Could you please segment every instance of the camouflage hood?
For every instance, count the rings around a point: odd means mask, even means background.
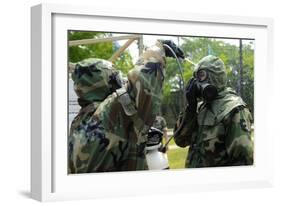
[[[203,69],[207,71],[208,73],[208,75],[209,83],[215,86],[219,91],[225,88],[227,82],[227,78],[225,66],[222,60],[219,58],[215,56],[210,55],[201,59],[196,66],[195,69],[194,73],[196,73],[200,70]]]
[[[138,115],[145,125],[151,126],[155,118],[159,111],[161,106],[162,96],[162,86],[164,78],[162,71],[163,68],[160,68],[158,63],[150,63],[145,66],[141,65],[130,71],[128,74],[129,85],[128,92],[131,98],[134,100]]]
[[[74,70],[72,74],[72,79],[74,82],[74,89],[76,93],[79,98],[78,101],[81,107],[83,107],[85,103],[86,105],[93,102],[99,102],[103,101],[106,97],[117,89],[121,87],[122,83],[122,79],[121,74],[118,70],[113,67],[111,62],[105,60],[94,58],[89,58],[77,63]]]
[[[156,116],[160,110],[162,98],[162,87],[164,79],[165,73],[165,54],[163,46],[161,42],[157,41],[156,44],[146,50],[140,57],[136,64],[136,67],[129,72],[127,76],[128,78],[128,93],[131,98],[135,102],[135,106],[137,111],[137,115],[144,125],[151,127]]]

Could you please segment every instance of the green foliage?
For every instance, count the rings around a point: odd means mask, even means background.
[[[124,52],[117,60],[115,63],[116,68],[120,70],[125,74],[127,74],[129,70],[133,68],[134,67],[133,60],[130,54],[128,53],[130,52]]]
[[[90,44],[88,45],[70,46],[68,52],[69,50],[69,61],[75,63],[87,58],[94,58],[109,59],[113,54],[116,49],[114,46],[113,42],[104,42],[102,43]],[[71,31],[67,34],[69,35],[68,37],[70,41],[73,40],[90,39],[103,38],[112,36],[112,33],[93,32],[75,31]],[[117,60],[114,65],[123,72],[126,73],[133,67],[132,57],[131,56],[128,52],[124,52]]]
[[[71,46],[69,48],[69,61],[75,63],[87,58],[99,58],[106,59],[110,58],[113,52],[113,46],[111,42],[107,42],[103,43],[91,44],[87,45]],[[97,38],[101,38],[109,36],[109,35],[105,33],[93,32],[88,32],[70,31],[69,34],[69,40],[93,39]]]
[[[180,71],[179,66],[174,58],[167,58],[166,63],[166,72],[164,85],[163,90],[164,96],[162,104],[162,112],[164,116],[166,119],[168,126],[172,127],[175,123],[176,119],[184,106],[185,106],[186,102],[184,94],[184,88],[187,82],[186,81],[190,79],[193,73],[193,65],[185,61],[181,63],[182,67],[183,79],[184,83],[183,84],[182,79]]]

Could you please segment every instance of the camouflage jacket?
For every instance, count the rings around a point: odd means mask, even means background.
[[[251,139],[251,126],[252,118],[250,113],[242,99],[229,89],[225,89],[218,98],[208,105],[203,103],[198,107],[198,113],[191,113],[187,110],[181,115],[175,128],[174,132],[174,136],[176,144],[181,147],[189,146],[188,156],[186,162],[186,167],[202,167],[225,166],[248,165],[253,164],[253,143]]]
[[[145,140],[146,134],[151,126],[160,107],[163,76],[164,62],[163,56],[156,51],[152,50],[147,50],[141,57],[135,68],[128,73],[128,84],[117,90],[100,103],[97,108],[94,105],[86,107],[74,121],[72,125],[68,141],[68,162],[69,173],[81,173],[143,170],[148,169],[145,157]],[[163,49],[159,48],[160,52]]]
[[[121,105],[115,92],[101,103],[93,115],[89,117],[86,121],[81,121],[79,126],[73,132],[71,137],[73,142],[70,154],[71,173],[103,172],[108,171],[117,171],[140,170],[147,169],[144,153],[144,143],[138,143],[138,139],[132,119],[127,116],[123,110]]]

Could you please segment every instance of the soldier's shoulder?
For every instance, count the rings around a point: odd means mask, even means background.
[[[214,114],[216,117],[217,121],[221,121],[222,120],[235,110],[237,108],[246,108],[247,106],[243,99],[232,90],[228,90],[226,94],[223,97],[216,100],[215,101],[212,108],[213,108]]]
[[[236,114],[242,117],[238,117],[240,118],[245,118],[250,120],[251,122],[252,120],[252,116],[250,111],[247,106],[247,105],[240,96],[235,93],[230,93],[222,100],[223,104],[224,111],[220,113],[221,119],[227,119],[227,118],[235,116]]]

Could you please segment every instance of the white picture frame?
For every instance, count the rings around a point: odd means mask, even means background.
[[[31,8],[31,43],[32,55],[31,66],[32,76],[31,93],[32,97],[31,104],[32,111],[31,120],[32,125],[31,132],[31,197],[40,201],[79,199],[155,193],[169,193],[218,190],[254,187],[270,187],[273,183],[273,133],[270,129],[269,110],[272,99],[270,94],[273,84],[270,80],[270,76],[274,75],[272,54],[273,50],[273,20],[268,18],[180,13],[172,13],[168,15],[162,11],[116,10],[109,8],[97,8],[78,6],[50,4],[41,4]],[[77,30],[154,33],[165,34],[225,37],[255,38],[255,160],[254,166],[248,167],[232,167],[161,171],[129,172],[76,175],[67,175],[67,156],[66,152],[67,126],[67,82],[67,30]],[[266,92],[268,98],[262,98]],[[173,29],[168,31],[167,28]],[[267,85],[266,89],[263,85]]]

